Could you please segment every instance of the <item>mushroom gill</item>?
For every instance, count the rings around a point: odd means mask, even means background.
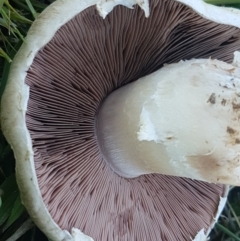
[[[150,17],[145,19],[144,12],[136,5],[133,10],[119,5],[104,19],[100,17],[95,7],[89,7],[60,28],[51,41],[39,51],[27,73],[26,83],[30,88],[30,95],[26,117],[26,123],[32,139],[36,172],[41,193],[45,204],[55,222],[63,229],[70,230],[72,226],[78,228],[96,241],[109,240],[149,240],[153,241],[190,240],[203,228],[207,232],[217,211],[220,196],[224,195],[225,185],[216,185],[188,179],[153,174],[131,179],[124,179],[115,174],[104,161],[100,151],[95,133],[95,118],[99,107],[106,96],[116,89],[127,84],[160,68],[166,63],[173,63],[184,59],[213,57],[227,62],[232,62],[233,52],[240,49],[240,28],[214,23],[196,14],[191,8],[172,0],[151,0],[150,5]]]

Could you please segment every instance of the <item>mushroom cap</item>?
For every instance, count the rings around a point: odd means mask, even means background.
[[[3,132],[13,149],[16,160],[16,175],[23,202],[33,220],[51,240],[73,240],[80,233],[74,229],[72,237],[69,233],[71,227],[75,227],[97,240],[106,240],[114,235],[120,240],[140,240],[143,229],[150,236],[151,241],[171,238],[170,231],[175,230],[175,235],[181,240],[193,238],[202,228],[206,237],[223,207],[228,190],[227,186],[203,183],[187,179],[158,175],[147,175],[130,181],[116,176],[98,157],[99,152],[91,152],[91,145],[97,145],[94,136],[94,122],[81,113],[75,113],[69,103],[93,103],[96,99],[98,103],[92,108],[81,105],[83,109],[94,116],[101,101],[112,90],[137,79],[159,68],[165,63],[177,62],[183,58],[212,57],[231,62],[232,53],[239,49],[240,37],[240,12],[207,5],[200,0],[163,1],[150,1],[150,15],[146,20],[144,13],[148,17],[147,2],[136,1],[144,8],[144,12],[135,5],[133,10],[122,6],[117,6],[107,15],[109,9],[104,5],[105,1],[85,0],[58,0],[46,9],[33,24],[23,45],[13,61],[7,85],[2,99],[1,116]],[[61,81],[68,72],[68,68],[74,70],[68,80],[84,80],[77,75],[80,69],[87,80],[80,86],[73,82],[71,88],[60,81],[54,82],[58,77]],[[86,172],[83,164],[79,164],[77,168],[73,159],[77,156],[81,161],[89,151],[95,161],[91,165],[91,173]],[[101,95],[96,93],[95,86],[87,77],[107,79],[112,81],[110,85],[100,82]],[[92,206],[95,201],[99,201],[97,208],[108,212],[108,226],[101,226],[105,214],[94,209],[95,213],[92,213]],[[70,125],[71,133],[65,128],[58,128],[60,113],[67,113],[65,127]],[[81,132],[81,126],[75,126],[80,117],[83,123],[92,128],[92,132]],[[57,116],[51,115],[48,108],[50,102],[59,111]],[[123,191],[130,199],[136,197],[139,203],[134,206],[132,202],[126,202],[125,195],[120,195]],[[134,0],[114,2],[130,7],[136,2]],[[58,163],[57,167],[46,170],[51,164],[46,156],[51,156],[54,163]],[[102,75],[90,72],[90,67],[106,71]],[[122,59],[120,52],[124,53],[125,65],[121,61],[113,69],[116,59]],[[63,143],[61,148],[45,149],[46,144],[53,147],[55,143]],[[66,174],[66,167],[79,175],[77,180],[70,174]],[[171,16],[173,20],[169,25],[165,23],[165,12]],[[156,47],[146,56],[150,41]],[[165,26],[160,36],[155,34],[160,26]],[[192,48],[186,40],[195,39],[196,43]],[[125,40],[125,45],[115,47],[121,38]],[[112,191],[119,193],[114,200],[110,200]],[[192,203],[185,203],[186,196],[180,196],[180,193],[185,193]],[[172,220],[169,215],[178,214],[179,220]],[[94,179],[93,173],[100,173],[101,179]],[[92,184],[99,184],[99,190],[91,189]],[[66,149],[75,153],[70,158],[65,151]],[[61,178],[54,182],[56,172],[60,173]],[[36,99],[44,101],[39,105],[33,105]],[[59,183],[68,184],[64,189],[60,190]],[[34,120],[33,115],[42,117],[41,121]],[[148,184],[151,180],[155,180],[150,190]],[[162,212],[160,223],[155,218]],[[143,193],[151,197],[151,201],[144,198]],[[164,208],[157,204],[159,200],[165,204]],[[186,229],[180,224],[188,220]],[[196,9],[203,17],[189,10]],[[111,37],[111,32],[118,33],[118,37]],[[50,126],[48,120],[53,120],[55,127]],[[59,136],[58,140],[53,140],[53,133]],[[137,55],[129,56],[132,48]],[[150,31],[150,25],[155,27],[155,33]],[[81,94],[81,90],[87,91],[91,95]],[[209,35],[201,34],[210,28]],[[67,56],[69,52],[79,60]],[[79,138],[80,142],[76,141],[80,132],[84,134]],[[70,159],[70,163],[65,166],[65,159]],[[94,40],[95,45],[91,45],[89,39]],[[138,59],[140,66],[133,65]],[[80,192],[75,189],[82,184]],[[57,48],[51,52],[52,44]],[[133,226],[137,230],[135,233],[131,231]],[[171,40],[170,44],[164,45],[167,40]],[[69,42],[73,47],[63,45]],[[107,47],[103,49],[98,44],[102,44]],[[106,19],[102,20],[97,11]],[[76,146],[80,146],[80,151],[76,151]],[[107,192],[101,188],[108,186]],[[61,133],[67,133],[65,139]],[[203,203],[207,199],[208,207]],[[192,216],[187,216],[189,209]],[[43,107],[45,112],[38,111]],[[76,214],[77,208],[82,210]],[[219,25],[215,23],[223,23],[226,25]],[[71,131],[76,127],[77,132]],[[85,202],[84,206],[79,197]],[[72,93],[72,89],[79,90]],[[132,42],[135,37],[138,41]],[[49,89],[54,91],[48,94]],[[91,221],[85,222],[89,217]],[[194,30],[194,25],[199,26]],[[71,63],[76,68],[71,68]],[[45,135],[49,134],[47,140]],[[157,232],[161,226],[162,230]]]

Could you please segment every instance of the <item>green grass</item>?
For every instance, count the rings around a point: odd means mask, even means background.
[[[239,8],[240,6],[240,0],[205,0],[205,2],[216,5],[225,6],[227,6]]]
[[[12,241],[16,240],[27,241],[47,241],[47,238],[35,227],[21,203],[19,192],[17,187],[14,173],[15,165],[15,161],[10,147],[6,141],[1,131],[0,132],[0,241],[7,241],[11,237]],[[29,28],[34,20],[42,10],[48,6],[53,1],[35,0],[0,0],[0,99],[5,87],[11,62],[22,43],[23,42]],[[228,198],[228,202],[219,220],[211,234],[211,241],[240,241],[240,187],[236,187],[231,190]],[[206,0],[206,2],[219,5],[236,7],[240,8],[240,0]]]

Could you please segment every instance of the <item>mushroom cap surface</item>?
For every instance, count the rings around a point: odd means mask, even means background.
[[[94,117],[101,102],[111,91],[152,72],[160,68],[166,63],[172,63],[184,59],[213,57],[231,63],[233,52],[240,49],[240,12],[206,5],[201,0],[163,1],[150,1],[149,16],[147,10],[143,11],[136,4],[133,9],[125,8],[133,5],[136,1],[125,1],[123,6],[117,6],[106,16],[106,11],[102,11],[105,20],[98,14],[104,5],[94,0],[81,1],[77,0],[58,0],[44,11],[33,24],[24,43],[13,62],[5,92],[2,99],[2,129],[15,154],[17,179],[23,202],[34,221],[51,240],[78,240],[69,234],[72,227],[79,229],[95,240],[156,240],[177,237],[181,240],[192,240],[200,230],[204,229],[204,235],[208,234],[220,211],[218,205],[222,197],[226,197],[228,188],[223,185],[208,184],[187,179],[158,175],[146,175],[130,181],[119,177],[103,162],[97,146],[94,125]],[[194,41],[194,45],[189,47],[189,41]],[[179,219],[172,219],[173,214],[177,215]],[[197,7],[199,15],[194,12]],[[172,19],[168,24],[166,19]],[[191,200],[186,204],[185,199]]]

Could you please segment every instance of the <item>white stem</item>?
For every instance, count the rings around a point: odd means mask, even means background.
[[[97,123],[97,133],[99,145],[106,160],[115,172],[124,177],[133,178],[143,174],[156,173],[185,177],[211,182],[240,185],[240,70],[237,57],[232,65],[216,60],[207,59],[193,60],[165,66],[160,70],[133,83],[119,89],[108,96],[100,108]]]

